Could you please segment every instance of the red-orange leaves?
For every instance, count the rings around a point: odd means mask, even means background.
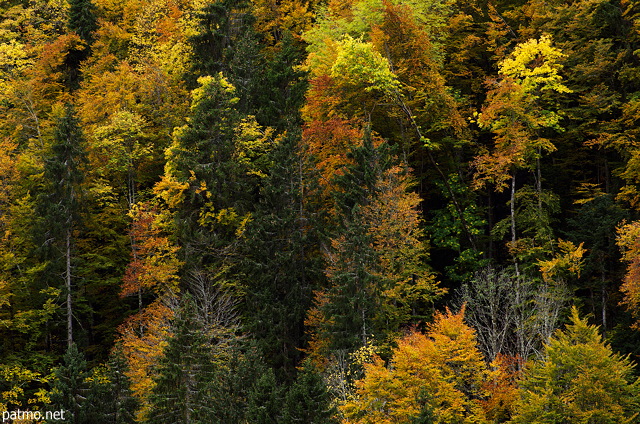
[[[176,256],[178,248],[171,243],[160,227],[159,217],[157,211],[147,210],[144,205],[134,207],[132,212],[134,219],[130,234],[133,248],[132,259],[125,273],[121,295],[128,296],[137,293],[151,291],[158,295],[165,292],[176,293],[178,281],[177,272],[181,265]]]

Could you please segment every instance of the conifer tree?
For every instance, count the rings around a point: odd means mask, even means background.
[[[42,278],[57,286],[61,286],[66,299],[66,316],[67,320],[66,337],[68,348],[73,343],[73,264],[77,256],[74,237],[74,232],[80,224],[82,195],[82,184],[84,177],[83,167],[86,160],[83,135],[73,108],[68,105],[62,117],[58,119],[54,134],[54,140],[49,157],[45,158],[44,173],[45,185],[37,200],[36,212],[41,216],[40,223],[36,227],[36,238],[41,242],[41,257],[48,263]],[[61,276],[65,284],[60,284],[58,280]]]
[[[107,384],[102,384],[99,390],[93,390],[92,402],[94,409],[97,413],[98,417],[95,421],[113,424],[133,424],[135,421],[135,413],[138,408],[139,403],[133,395],[131,388],[131,381],[127,376],[128,366],[125,358],[123,354],[121,346],[117,345],[111,353],[107,367]]]
[[[51,397],[50,409],[55,411],[60,410],[65,410],[65,421],[74,424],[88,424],[86,409],[87,406],[86,399],[89,392],[89,387],[85,380],[88,376],[87,364],[83,354],[78,349],[76,344],[72,343],[68,348],[66,353],[63,358],[63,364],[55,370],[54,375],[55,377]]]
[[[370,133],[366,133],[362,145],[352,148],[350,157],[352,161],[336,179],[336,188],[334,192],[336,220],[326,258],[327,265],[326,272],[330,286],[326,291],[317,293],[315,308],[310,312],[308,323],[316,329],[314,344],[321,349],[352,351],[372,340],[383,341],[399,329],[400,325],[429,314],[429,304],[440,292],[432,275],[425,266],[426,248],[422,242],[417,211],[418,197],[409,191],[408,169],[398,164],[398,160],[391,154],[389,144],[378,139],[374,141]]]
[[[270,367],[266,372],[256,380],[247,399],[247,410],[246,417],[247,421],[253,424],[276,424],[281,422],[282,406],[283,400],[283,389],[277,384],[274,372]]]
[[[93,39],[93,33],[98,28],[95,12],[95,7],[91,0],[69,0],[69,14],[68,25],[69,29],[79,35],[86,43],[90,44]]]
[[[220,275],[222,268],[228,267],[228,260],[233,257],[238,239],[244,232],[256,202],[255,196],[260,182],[265,173],[265,154],[270,148],[270,131],[261,129],[252,117],[243,117],[236,108],[239,99],[235,96],[235,87],[221,75],[199,78],[200,87],[193,91],[192,116],[187,125],[175,131],[173,143],[167,153],[168,158],[163,181],[155,188],[175,212],[178,239],[187,270],[214,270],[213,274]]]
[[[303,193],[313,172],[304,164],[297,131],[293,131],[280,139],[270,154],[272,166],[260,193],[260,202],[256,207],[254,218],[247,228],[245,243],[242,252],[243,258],[237,272],[245,276],[245,328],[251,334],[268,365],[274,368],[278,379],[291,379],[301,358],[301,349],[305,347],[304,320],[312,299],[312,287],[322,278],[320,264],[314,258],[318,237],[316,220],[308,205],[304,204]]]
[[[212,414],[210,401],[212,380],[214,376],[214,366],[210,344],[203,328],[196,318],[192,301],[188,298],[176,320],[174,334],[169,340],[164,352],[164,356],[160,362],[155,385],[151,398],[152,405],[146,422],[150,424],[159,424],[167,422],[185,424],[198,423]]]
[[[306,361],[303,368],[300,371],[295,382],[289,388],[286,394],[283,410],[282,424],[334,424],[338,422],[337,418],[337,411],[335,407],[332,403],[332,399],[320,374],[314,367],[310,361]]]

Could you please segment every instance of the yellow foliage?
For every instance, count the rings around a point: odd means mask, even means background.
[[[571,91],[562,82],[562,78],[559,73],[563,66],[559,62],[560,59],[566,56],[558,49],[552,46],[551,36],[544,35],[538,40],[532,39],[518,45],[515,49],[511,56],[502,61],[499,65],[499,71],[503,76],[514,78],[518,83],[522,84],[526,93],[530,93],[538,88],[541,90],[551,90],[561,93],[570,93]]]
[[[583,265],[583,257],[587,250],[583,248],[583,242],[576,246],[570,241],[565,241],[559,238],[558,243],[558,250],[560,251],[555,253],[553,259],[539,261],[539,265],[544,281],[548,282],[553,281],[555,277],[564,273],[568,273],[575,275],[579,278],[581,269]]]
[[[354,39],[349,36],[345,36],[338,46],[337,56],[334,63],[331,68],[330,76],[337,81],[340,85],[363,89],[368,92],[375,90],[385,93],[391,93],[400,86],[394,74],[391,72],[388,60],[375,50],[373,44]]]
[[[345,423],[379,424],[410,423],[423,411],[431,411],[436,423],[487,423],[479,399],[483,397],[483,385],[487,375],[486,365],[477,347],[474,331],[463,322],[464,309],[456,314],[448,312],[444,314],[438,313],[427,334],[413,331],[398,341],[398,345],[388,366],[377,356],[372,364],[365,364],[365,377],[356,383],[356,397],[340,404],[340,408],[345,417]]]

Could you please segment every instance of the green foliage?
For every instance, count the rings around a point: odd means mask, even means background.
[[[312,213],[304,204],[303,194],[308,180],[314,176],[313,171],[303,164],[299,133],[293,131],[277,141],[269,154],[272,165],[260,191],[260,201],[255,207],[255,217],[247,226],[244,242],[241,250],[243,258],[236,271],[244,277],[244,328],[251,333],[267,364],[275,368],[278,377],[290,380],[302,356],[301,350],[305,347],[304,325],[305,315],[312,302],[312,284],[322,279],[320,262],[309,255],[317,249],[318,229]]]
[[[282,413],[282,403],[284,399],[281,387],[277,385],[275,376],[272,369],[268,368],[266,372],[257,379],[252,388],[248,396],[246,418],[249,422],[257,424],[275,424],[281,422],[280,417]]]
[[[151,398],[151,409],[146,422],[151,424],[171,422],[187,424],[200,422],[201,418],[212,414],[211,398],[211,387],[214,377],[214,365],[211,347],[204,330],[196,318],[192,301],[187,300],[178,315],[174,324],[174,334],[169,340],[158,368],[155,384]]]
[[[375,90],[379,91],[384,94],[393,92],[397,89],[399,85],[395,77],[389,67],[389,63],[384,57],[374,50],[372,44],[356,40],[347,36],[338,45],[337,56],[334,63],[331,68],[330,76],[336,80],[339,84],[353,86],[353,90],[363,90],[367,92]]]
[[[334,424],[338,422],[336,417],[337,412],[323,379],[320,374],[314,367],[310,361],[306,361],[295,382],[288,389],[284,403],[282,424]]]
[[[54,374],[53,385],[50,396],[51,400],[49,407],[51,411],[61,410],[65,411],[66,420],[74,424],[87,423],[91,422],[87,416],[87,405],[86,398],[89,391],[89,386],[86,381],[89,374],[86,361],[83,354],[79,351],[75,343],[69,346],[66,353],[63,358],[63,364],[55,370]]]
[[[93,34],[97,28],[97,21],[95,13],[95,7],[91,0],[69,0],[69,17],[68,26],[70,30],[77,33],[83,40],[90,45],[93,39]]]
[[[201,86],[193,91],[192,116],[187,125],[176,130],[173,143],[167,152],[167,164],[163,181],[155,188],[171,208],[176,208],[176,221],[179,239],[187,268],[195,266],[205,269],[213,263],[219,264],[230,257],[225,249],[232,245],[243,233],[253,211],[256,200],[254,196],[265,173],[267,154],[271,147],[270,131],[262,129],[252,117],[243,117],[236,108],[235,88],[220,73],[215,77],[204,77],[199,80]]]
[[[595,326],[589,326],[585,320],[580,318],[575,307],[572,311],[571,322],[563,332],[559,330],[550,340],[545,350],[544,358],[532,365],[525,375],[520,392],[516,415],[513,419],[513,423],[552,423],[563,422],[598,423],[631,423],[637,420],[640,404],[638,383],[633,376],[633,366],[629,359],[612,352],[611,348],[604,343]]]
[[[424,262],[428,254],[422,240],[416,208],[418,200],[409,190],[407,170],[398,165],[386,142],[378,140],[379,145],[374,145],[371,135],[366,133],[361,146],[353,147],[350,153],[353,163],[344,167],[343,174],[336,177],[336,189],[334,193],[337,220],[336,227],[332,233],[331,246],[326,259],[328,264],[326,271],[330,286],[324,295],[317,296],[316,305],[321,317],[317,323],[319,338],[328,342],[329,349],[335,351],[351,351],[366,344],[370,340],[381,342],[396,332],[401,325],[430,313],[429,304],[442,293]]]

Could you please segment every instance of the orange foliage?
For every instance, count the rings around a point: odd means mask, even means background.
[[[618,227],[618,234],[617,243],[622,251],[623,260],[628,263],[626,275],[620,289],[624,294],[624,298],[622,302],[633,315],[636,319],[635,328],[640,329],[640,221],[635,221]]]
[[[135,294],[139,295],[140,310],[123,323],[118,330],[124,353],[129,365],[129,376],[132,382],[132,389],[143,405],[141,415],[145,414],[148,407],[147,398],[153,387],[153,373],[167,340],[170,336],[170,321],[173,316],[173,311],[169,305],[174,301],[178,291],[178,270],[181,264],[176,257],[178,248],[172,245],[168,238],[163,234],[162,220],[158,212],[146,205],[137,205],[132,212],[134,219],[130,233],[132,242],[132,260],[125,273],[121,295],[126,296]],[[146,307],[142,307],[142,292],[155,294],[155,300]]]
[[[309,89],[306,96],[306,102],[302,109],[303,118],[308,122],[321,121],[325,122],[334,118],[346,119],[346,117],[341,115],[337,112],[342,100],[337,87],[329,75],[323,75],[309,80]]]
[[[327,192],[332,188],[331,181],[341,173],[341,169],[349,162],[347,154],[353,146],[361,144],[363,133],[362,129],[358,128],[355,121],[342,119],[335,117],[325,121],[321,120],[314,120],[307,125],[303,132],[303,142],[308,148],[308,153],[312,155],[316,162],[316,166],[320,173],[320,184]]]
[[[150,305],[124,322],[118,329],[120,335],[119,340],[129,368],[127,375],[131,381],[131,389],[134,395],[140,400],[142,407],[138,414],[140,419],[148,413],[149,407],[148,398],[154,386],[153,378],[155,369],[161,359],[164,349],[171,335],[170,321],[174,314],[173,310],[167,306],[170,297],[158,299]]]
[[[151,290],[158,295],[167,292],[173,293],[177,291],[178,281],[177,273],[181,264],[176,257],[179,248],[172,244],[159,226],[157,210],[146,210],[144,206],[133,209],[134,219],[130,233],[133,251],[131,261],[125,272],[121,296],[128,296],[143,291]]]
[[[449,312],[436,314],[435,320],[426,335],[414,330],[398,341],[398,347],[394,350],[390,365],[385,367],[384,361],[378,357],[370,364],[365,364],[365,377],[356,383],[357,391],[355,398],[342,404],[341,409],[349,423],[374,423],[378,424],[409,423],[425,408],[432,411],[436,422],[485,423],[483,411],[478,400],[483,396],[483,387],[487,372],[482,356],[477,347],[474,330],[463,323],[464,309],[456,314]]]
[[[42,100],[66,102],[70,101],[69,95],[65,89],[65,74],[68,66],[66,62],[68,55],[73,51],[81,51],[85,49],[84,43],[77,34],[72,33],[60,36],[50,43],[44,46],[35,64],[31,69],[29,74],[34,90],[34,98]]]
[[[506,422],[511,416],[515,402],[518,397],[518,381],[521,377],[523,366],[523,362],[522,358],[498,354],[492,363],[488,378],[483,387],[489,397],[480,401],[487,417],[494,422]]]
[[[328,364],[327,353],[329,350],[330,342],[327,338],[322,336],[318,331],[309,331],[310,338],[308,348],[304,350],[308,355],[310,359],[319,370],[324,370]],[[314,306],[308,312],[304,323],[307,328],[312,329],[323,327],[330,323],[328,318],[322,313],[322,309],[330,300],[326,291],[316,291],[314,294]]]
[[[394,73],[402,83],[402,89],[405,103],[410,106],[419,121],[427,130],[427,125],[432,126],[432,130],[451,129],[459,136],[466,125],[457,108],[457,104],[447,88],[437,60],[439,53],[432,43],[429,34],[425,31],[424,26],[417,22],[415,13],[409,5],[395,4],[385,1],[384,17],[382,23],[372,29],[371,40],[378,51],[384,52],[391,64]]]

